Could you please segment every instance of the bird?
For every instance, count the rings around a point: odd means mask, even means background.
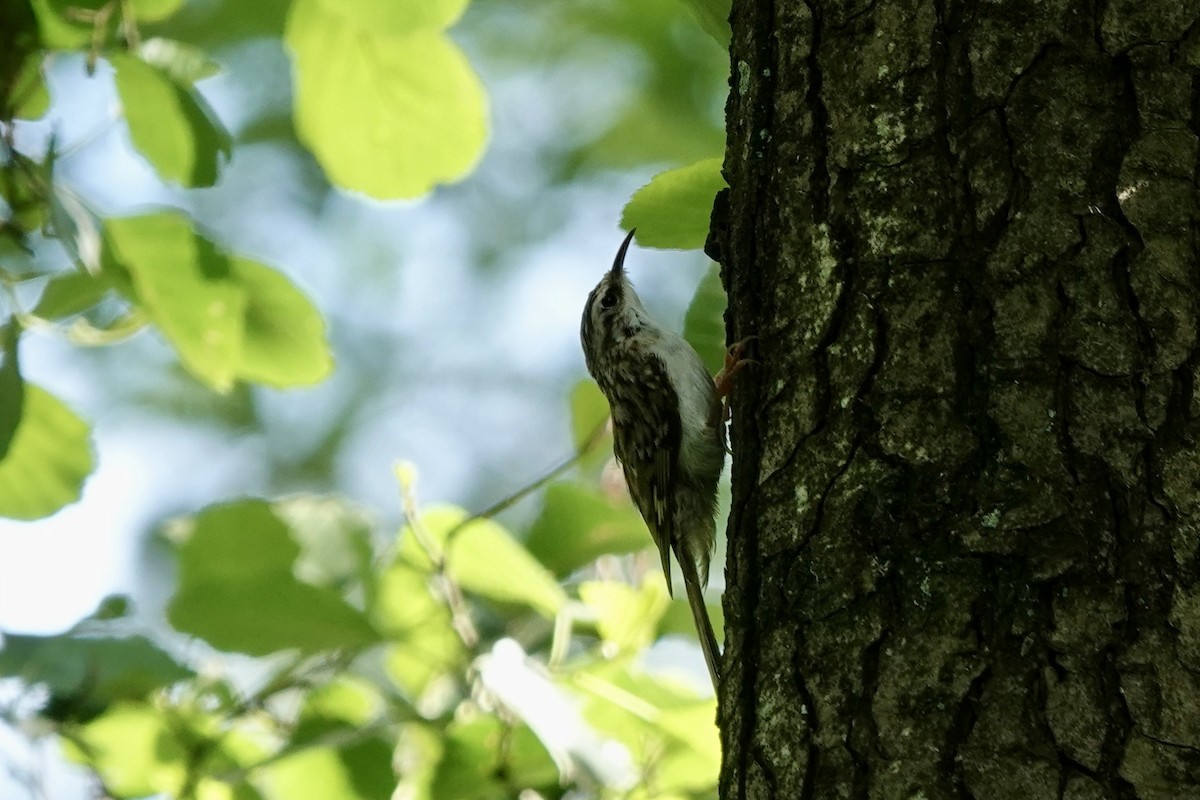
[[[658,549],[668,590],[673,595],[670,565],[672,554],[679,565],[703,654],[715,691],[720,685],[721,653],[703,600],[715,538],[718,483],[726,453],[724,408],[720,393],[740,364],[729,362],[716,383],[698,353],[683,337],[653,321],[625,272],[624,261],[636,230],[630,230],[618,250],[612,266],[587,297],[581,320],[581,341],[587,368],[610,405],[615,457],[621,466],[631,498],[641,514]]]

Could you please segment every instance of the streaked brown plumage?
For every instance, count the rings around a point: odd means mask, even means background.
[[[724,428],[720,402],[713,381],[699,356],[682,337],[657,325],[649,316],[623,270],[624,259],[633,235],[632,230],[620,246],[612,267],[588,297],[582,317],[581,336],[587,367],[609,402],[613,421],[615,455],[621,464],[632,499],[642,515],[659,550],[667,586],[671,588],[670,557],[673,552],[680,567],[704,655],[715,688],[718,684],[720,654],[703,599],[714,541],[717,487],[725,456]]]

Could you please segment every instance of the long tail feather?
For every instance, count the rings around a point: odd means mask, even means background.
[[[699,640],[715,691],[719,693],[721,651],[716,639],[709,617],[703,594],[703,589],[699,582],[696,567],[686,558],[679,558],[689,604],[697,630]]]

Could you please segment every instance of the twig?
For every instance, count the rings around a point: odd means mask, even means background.
[[[430,560],[451,614],[452,626],[468,650],[474,650],[479,641],[479,633],[472,622],[462,590],[449,575],[446,564],[444,548],[440,547],[425,529],[418,512],[418,508],[411,481],[401,480],[401,489],[403,510],[415,540]]]
[[[121,24],[122,30],[128,49],[136,53],[140,51],[141,42],[140,38],[140,34],[137,27],[137,22],[131,0],[119,0],[121,11]]]
[[[439,546],[420,522],[415,499],[410,482],[401,480],[404,512],[415,539],[429,558],[440,581],[450,610],[455,630],[468,648],[473,649],[478,643],[480,635],[471,621],[461,589],[448,573],[446,553],[454,538],[469,525],[483,519],[490,519],[554,480],[579,462],[600,440],[607,427],[607,418],[593,429],[577,448],[576,452],[532,481],[480,511],[471,514],[455,525],[446,533],[444,546]]]
[[[532,481],[480,511],[473,513],[451,528],[446,537],[447,545],[467,526],[482,519],[489,519],[512,506],[558,477],[575,465],[592,449],[601,438],[607,427],[608,423],[607,417],[591,431],[580,444],[575,453]]]

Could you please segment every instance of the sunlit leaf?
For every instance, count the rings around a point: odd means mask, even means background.
[[[305,749],[260,769],[270,798],[320,798],[324,800],[377,800],[389,798],[396,785],[396,778],[391,769],[392,746],[379,736],[357,740],[341,748],[325,747]]]
[[[448,574],[465,590],[496,601],[526,605],[548,617],[553,617],[566,602],[566,595],[557,581],[537,560],[498,523],[483,518],[459,527],[468,516],[460,508],[436,507],[425,511],[421,518],[423,534],[443,553]],[[402,532],[402,554],[418,564],[428,563],[428,555],[422,550],[421,539],[409,528]]]
[[[467,0],[423,0],[419,2],[396,2],[392,0],[318,0],[332,13],[352,17],[361,28],[392,34],[404,34],[423,29],[443,30],[457,21],[467,6]]]
[[[377,595],[372,618],[377,628],[394,644],[387,649],[385,663],[389,677],[413,699],[421,697],[431,681],[449,672],[459,670],[467,663],[465,650],[452,625],[451,614],[444,600],[433,595],[428,573],[397,560],[380,575]]]
[[[195,800],[263,800],[263,795],[253,786],[243,780],[235,783],[229,783],[220,778],[214,779],[206,777],[200,777],[196,782],[194,792]],[[260,756],[256,761],[263,761],[266,756]],[[222,740],[221,745],[224,745],[227,740]]]
[[[106,224],[106,268],[115,273],[128,272],[138,302],[172,343],[189,371],[213,388],[225,392],[238,378],[282,386],[312,383],[327,375],[332,363],[321,317],[308,300],[286,278],[261,264],[222,252],[211,242],[194,231],[186,218],[170,211],[110,220]]]
[[[207,509],[191,521],[191,530],[178,548],[179,586],[168,607],[168,619],[178,631],[201,637],[219,649],[262,655],[295,648],[305,652],[342,648],[364,647],[379,638],[367,619],[334,591],[301,582],[294,575],[294,566],[300,550],[285,524],[264,501],[247,500]]]
[[[184,5],[185,0],[131,0],[131,6],[138,21],[145,22],[151,22],[160,21],[171,16]],[[67,0],[67,2],[75,2],[75,0]]]
[[[177,350],[185,366],[197,377],[217,390],[229,390],[237,376],[247,298],[242,286],[231,277],[228,259],[210,242],[192,231],[187,221],[178,214],[165,212],[134,217],[109,220],[106,225],[105,243],[114,260],[130,273],[139,301]]]
[[[94,468],[88,425],[51,394],[31,384],[25,384],[23,408],[20,421],[7,453],[0,462],[0,516],[28,520],[48,516],[64,506],[79,499],[84,481]]]
[[[580,599],[595,611],[598,630],[602,638],[614,644],[623,652],[636,652],[646,647],[657,638],[658,623],[668,606],[669,600],[665,584],[655,573],[638,588],[614,581],[590,581],[582,583],[579,588]]]
[[[700,355],[710,373],[714,374],[722,368],[726,349],[724,314],[727,302],[725,292],[721,282],[719,265],[713,263],[709,268],[702,280],[686,312],[684,326],[684,337]]]
[[[621,741],[633,752],[635,763],[652,764],[656,790],[664,793],[705,791],[715,788],[721,759],[719,735],[715,722],[716,706],[714,698],[701,696],[694,690],[666,675],[630,670],[625,662],[596,662],[571,676],[585,702],[584,715],[596,727]]]
[[[172,729],[171,721],[163,711],[151,705],[119,702],[114,704],[102,715],[82,727],[65,742],[65,753],[77,761],[86,762],[100,777],[106,789],[118,797],[143,797],[163,792],[174,796],[186,779],[188,754]]]
[[[727,185],[721,174],[722,158],[709,158],[684,167],[660,173],[635,193],[623,211],[621,223],[626,229],[637,228],[637,242],[643,246],[661,248],[692,249],[703,248],[708,233],[713,203],[718,191]]]
[[[445,748],[441,727],[418,722],[402,725],[398,739],[396,759],[407,766],[400,775],[395,797],[410,800],[432,800],[431,787]]]
[[[485,96],[478,79],[462,52],[439,30],[421,28],[402,34],[371,28],[340,5],[315,0],[295,0],[284,36],[296,62],[295,116],[298,133],[335,185],[381,199],[418,197],[437,185],[462,178],[478,160],[487,134]]]
[[[365,727],[378,717],[384,708],[379,694],[369,682],[348,677],[340,677],[316,687],[306,697],[290,741],[291,746],[304,745],[339,731],[353,730]]]
[[[467,657],[464,647],[453,626],[452,615],[444,597],[435,595],[429,559],[420,558],[414,551],[415,545],[406,539],[402,543],[402,548],[378,578],[374,605],[370,609],[373,622],[385,637],[395,643],[386,650],[385,663],[389,677],[412,698],[419,699],[433,680],[451,671],[458,671],[465,665]]]
[[[325,342],[325,321],[311,302],[283,274],[246,258],[234,257],[230,261],[231,275],[246,293],[238,375],[243,379],[279,387],[315,383],[327,375],[332,366],[332,360]]]
[[[163,178],[187,186],[196,187],[211,186],[216,182],[221,164],[230,156],[231,139],[204,99],[189,85],[177,82],[166,72],[136,57],[121,53],[115,53],[108,56],[115,70],[116,85],[121,99],[133,144]]]
[[[60,319],[78,314],[94,306],[112,287],[112,283],[103,275],[98,276],[79,271],[71,271],[55,275],[48,282],[32,313],[36,316],[48,319]]]
[[[532,527],[526,542],[529,552],[557,576],[564,577],[603,554],[639,552],[652,544],[643,521],[631,504],[615,505],[594,489],[573,483],[558,483],[548,488],[542,510]]]
[[[91,39],[92,25],[71,21],[63,15],[69,5],[67,0],[32,0],[31,4],[37,18],[42,44],[49,48],[60,49],[70,49],[87,45]],[[94,11],[102,4],[102,0],[78,0],[74,6]]]
[[[446,734],[443,754],[432,781],[430,795],[432,800],[479,800],[512,797],[509,787],[523,788],[556,787],[559,779],[558,771],[546,750],[526,725],[508,727],[494,717],[488,716],[451,725]]]

